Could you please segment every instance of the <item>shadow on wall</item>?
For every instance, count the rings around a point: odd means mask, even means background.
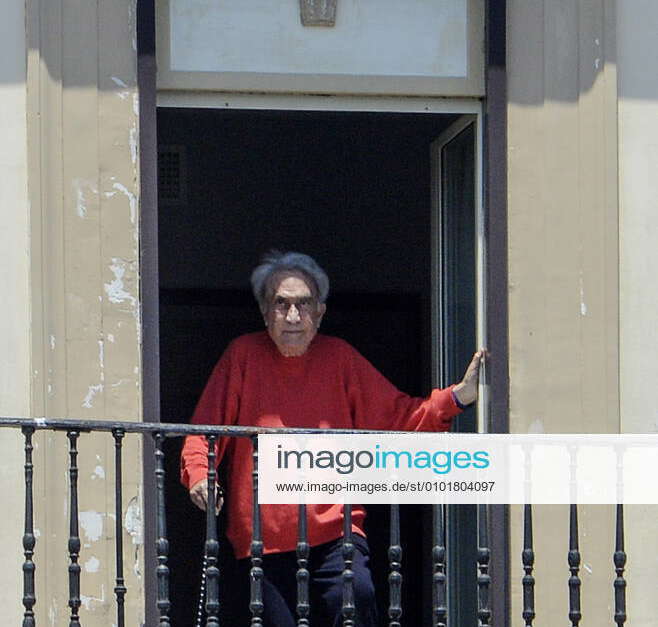
[[[2,59],[0,66],[0,85],[24,85],[26,81],[25,40],[26,35],[25,28],[25,2],[20,2],[3,3],[2,12],[3,25],[0,46],[0,52]]]
[[[32,57],[31,65],[34,69],[33,81],[38,79],[36,74],[46,72],[53,83],[62,83],[69,88],[87,87],[117,93],[128,88],[136,88],[135,69],[138,48],[141,56],[153,57],[155,50],[155,0],[131,0],[119,4],[119,9],[112,3],[94,0],[83,3],[73,3],[62,0],[50,0],[46,2],[24,2],[13,0],[2,4],[2,40],[0,47],[3,61],[0,65],[0,84],[26,84],[27,58]],[[124,68],[119,84],[112,78],[121,72],[115,68]],[[124,76],[126,68],[132,68],[129,76]],[[145,26],[137,31],[137,22]]]
[[[500,64],[502,55],[507,64],[508,96],[510,103],[540,107],[546,101],[575,102],[603,78],[604,70],[617,68],[617,91],[619,98],[645,100],[658,100],[658,79],[654,70],[658,62],[658,50],[655,45],[655,34],[658,30],[658,5],[652,0],[638,0],[626,3],[616,3],[612,11],[607,10],[609,4],[603,0],[558,3],[551,0],[507,0],[507,12],[506,55],[499,51],[490,52],[490,64]]]

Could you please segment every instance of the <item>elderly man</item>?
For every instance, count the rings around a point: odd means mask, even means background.
[[[231,343],[215,367],[196,408],[192,422],[198,424],[249,425],[280,427],[351,428],[422,431],[447,431],[453,417],[477,398],[477,380],[482,351],[475,353],[462,381],[446,389],[435,389],[427,399],[412,398],[399,391],[349,344],[337,338],[316,334],[325,313],[329,282],[326,274],[311,257],[295,252],[267,254],[251,276],[252,287],[267,330],[239,337]],[[298,509],[296,505],[262,505],[262,533],[264,544],[264,620],[268,627],[294,627],[296,602],[295,557]],[[307,507],[313,617],[311,625],[333,627],[341,624],[342,586],[342,564],[341,543],[343,516],[341,505],[311,505]],[[242,569],[248,570],[252,529],[251,470],[251,445],[248,440],[222,438],[218,446],[218,461],[226,457],[228,515],[227,534]],[[368,566],[368,548],[364,532],[364,507],[353,507],[354,557],[353,563],[357,626],[372,627],[376,624],[374,590]],[[195,504],[204,510],[207,502],[207,444],[203,437],[187,437],[182,453],[181,478]]]

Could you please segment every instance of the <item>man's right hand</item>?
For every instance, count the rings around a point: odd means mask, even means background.
[[[203,511],[206,511],[208,500],[208,488],[207,479],[205,478],[192,486],[189,491],[190,497],[194,504]],[[224,500],[218,489],[216,492],[216,505],[215,510],[218,515],[223,505]]]

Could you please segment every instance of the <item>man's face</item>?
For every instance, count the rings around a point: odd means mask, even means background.
[[[320,322],[326,308],[325,304],[319,304],[315,295],[303,276],[299,274],[288,273],[274,276],[272,293],[264,317],[269,335],[283,356],[299,356],[306,352],[317,331]]]

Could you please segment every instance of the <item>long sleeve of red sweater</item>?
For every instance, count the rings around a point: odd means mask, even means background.
[[[237,423],[240,404],[242,375],[240,361],[236,356],[234,346],[230,345],[215,366],[200,398],[191,421],[194,424],[233,425]],[[208,448],[206,439],[202,436],[187,436],[181,456],[181,481],[188,489],[206,477],[208,466],[207,460]],[[216,459],[218,465],[230,444],[230,438],[220,438],[217,444]]]
[[[400,391],[362,356],[353,349],[349,355],[351,372],[348,387],[354,422],[354,429],[376,429],[400,431],[446,431],[450,429],[453,417],[461,411],[456,405],[451,393],[452,387],[433,390],[428,398],[424,399],[409,396]]]

